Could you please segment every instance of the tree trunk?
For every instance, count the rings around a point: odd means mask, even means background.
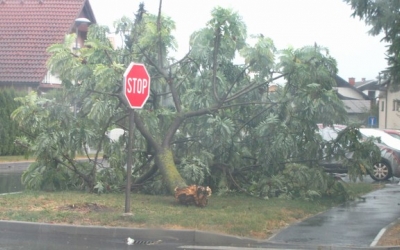
[[[186,187],[187,185],[182,177],[178,171],[174,162],[172,150],[168,148],[161,148],[157,153],[156,158],[156,162],[163,177],[163,180],[170,194],[174,194],[174,189],[177,187]]]

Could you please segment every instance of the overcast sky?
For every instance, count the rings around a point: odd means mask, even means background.
[[[183,56],[188,50],[189,37],[192,32],[203,27],[210,18],[212,9],[217,6],[234,9],[242,17],[247,26],[248,34],[261,34],[272,39],[278,49],[284,49],[290,46],[297,48],[316,43],[329,49],[331,54],[337,61],[339,71],[338,75],[347,80],[350,77],[355,77],[358,82],[364,77],[368,80],[375,79],[380,71],[384,70],[387,66],[385,58],[386,44],[380,41],[381,37],[374,37],[367,34],[369,27],[365,25],[364,21],[350,16],[352,12],[351,8],[341,0],[212,0],[163,0],[163,14],[170,16],[176,23],[176,30],[174,34],[178,42],[179,47],[178,56]],[[98,24],[107,25],[112,28],[113,22],[123,16],[133,17],[138,9],[140,2],[144,2],[146,10],[154,15],[158,13],[159,0],[89,0],[97,20]]]

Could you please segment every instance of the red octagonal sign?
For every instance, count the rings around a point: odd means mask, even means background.
[[[147,71],[145,65],[132,62],[131,63],[124,73],[124,78],[123,95],[126,99],[127,102],[132,109],[141,109],[144,105],[149,97],[150,91],[150,81],[151,83],[150,77]]]

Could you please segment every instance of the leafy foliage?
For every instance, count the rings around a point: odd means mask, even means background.
[[[188,159],[184,158],[181,163],[179,167],[183,177],[189,183],[194,183],[203,184],[206,177],[210,175],[210,171],[207,164],[201,161],[202,160],[196,157],[192,159]]]
[[[387,56],[388,64],[389,66],[383,77],[387,78],[389,74],[393,81],[395,90],[398,90],[400,77],[399,71],[400,67],[400,39],[398,35],[400,31],[399,25],[397,25],[400,20],[400,2],[396,0],[392,1],[379,0],[375,1],[355,0],[343,0],[348,4],[349,4],[354,11],[352,15],[354,17],[358,17],[364,20],[366,24],[372,26],[368,33],[374,36],[381,34],[383,34],[382,42],[383,41],[388,43]]]
[[[22,131],[17,129],[15,122],[11,119],[10,114],[18,107],[18,103],[13,99],[24,94],[24,92],[17,91],[11,88],[9,89],[0,89],[0,121],[1,119],[0,128],[0,136],[1,140],[0,149],[0,155],[4,156],[7,155],[20,155],[26,152],[25,148],[19,147],[15,144],[16,138],[23,135]]]
[[[334,140],[326,141],[322,144],[319,152],[321,157],[325,159],[335,158],[335,160],[340,160],[343,164],[343,166],[348,168],[350,178],[355,181],[359,178],[361,179],[370,171],[373,164],[380,161],[381,157],[380,150],[374,143],[373,139],[371,138],[364,139],[357,127],[353,125],[350,125],[338,133],[338,136]]]
[[[70,50],[74,35],[67,35],[64,43],[52,45],[48,50],[52,55],[48,63],[52,71],[60,76],[65,88],[52,96],[40,97],[32,94],[20,99],[22,105],[12,114],[16,122],[30,133],[22,140],[37,158],[37,166],[29,169],[24,178],[33,188],[43,188],[45,178],[54,179],[52,188],[66,188],[77,187],[99,192],[119,191],[126,178],[125,168],[128,156],[133,156],[133,188],[149,193],[173,193],[174,188],[191,184],[203,184],[218,192],[237,190],[262,197],[279,196],[313,199],[327,195],[344,195],[339,185],[322,172],[319,163],[324,156],[320,154],[321,148],[326,146],[318,134],[316,124],[346,123],[346,111],[335,91],[336,62],[327,49],[319,45],[278,50],[271,39],[262,35],[251,36],[252,44],[248,43],[246,26],[239,14],[231,10],[218,7],[211,12],[211,18],[202,29],[194,32],[190,38],[191,49],[185,57],[178,61],[167,53],[176,49],[176,43],[171,33],[176,26],[170,18],[147,13],[141,3],[134,20],[124,17],[114,23],[125,42],[123,47],[113,48],[106,37],[107,27],[91,25],[85,46],[75,52]],[[151,95],[143,109],[134,111],[133,151],[127,150],[129,136],[124,135],[112,142],[105,133],[114,128],[126,130],[129,126],[129,111],[121,94],[123,86],[123,72],[131,61],[144,63],[151,76]],[[364,164],[349,164],[350,173],[356,178],[363,175]],[[354,156],[365,158],[369,149],[342,142],[342,146],[356,146]],[[86,154],[88,161],[83,164],[74,158],[79,153]],[[234,62],[237,55],[242,55],[245,63],[241,66]],[[94,155],[87,154],[90,146]],[[359,140],[353,136],[345,140]],[[105,159],[99,158],[101,152]]]

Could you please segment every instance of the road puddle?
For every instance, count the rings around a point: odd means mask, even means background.
[[[0,173],[0,194],[9,193],[13,193],[22,191],[24,189],[22,184],[21,181],[21,177],[22,173]]]

